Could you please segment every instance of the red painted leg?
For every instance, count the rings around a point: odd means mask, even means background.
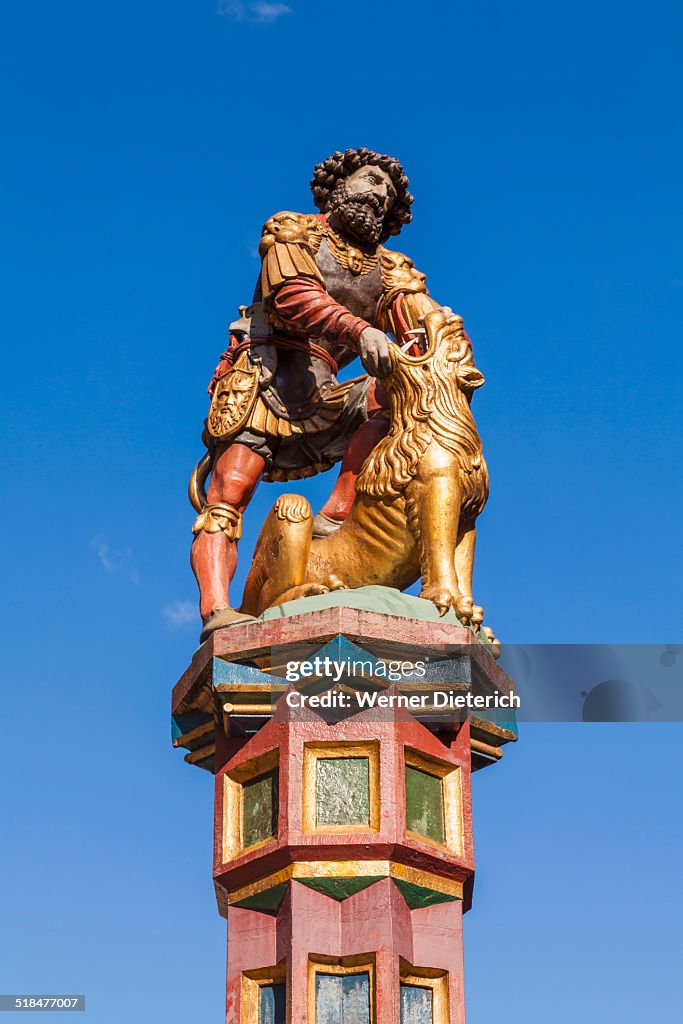
[[[376,418],[367,421],[358,428],[352,436],[342,461],[339,476],[332,492],[318,515],[328,520],[335,526],[343,522],[350,510],[355,497],[355,483],[364,462],[374,447],[385,435],[389,426],[388,422],[382,418]]]
[[[332,492],[315,519],[314,537],[334,532],[349,513],[355,497],[355,483],[364,462],[371,451],[387,432],[389,424],[385,418],[376,416],[378,412],[388,409],[388,400],[380,381],[373,380],[367,392],[366,406],[367,414],[370,418],[355,431],[350,440],[342,461],[338,478]]]
[[[191,563],[200,591],[200,612],[204,622],[216,610],[230,608],[229,588],[235,572],[237,561],[237,540],[231,538],[228,531],[217,529],[212,532],[205,527],[197,535],[193,543],[191,553]],[[227,505],[240,515],[247,506],[261,477],[265,463],[263,458],[243,445],[233,444],[220,453],[214,465],[207,497],[209,505]]]

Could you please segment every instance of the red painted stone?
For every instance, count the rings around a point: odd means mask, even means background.
[[[214,878],[219,908],[227,920],[229,936],[226,990],[226,1024],[261,1024],[252,1014],[254,1002],[245,999],[244,972],[261,972],[262,978],[284,964],[287,990],[287,1024],[316,1024],[309,1016],[309,964],[312,958],[331,958],[342,968],[349,957],[374,962],[375,1010],[372,1024],[400,1024],[401,963],[419,978],[421,969],[447,973],[448,1018],[435,1019],[433,1024],[465,1024],[462,916],[470,907],[474,875],[471,794],[471,733],[484,759],[487,742],[498,746],[515,738],[514,732],[477,720],[432,731],[405,710],[367,709],[330,726],[312,708],[289,709],[281,696],[271,717],[249,738],[226,735],[221,707],[226,695],[214,688],[213,658],[268,667],[271,648],[310,644],[312,650],[341,635],[362,647],[389,650],[395,659],[408,650],[441,657],[467,652],[478,675],[498,690],[510,690],[511,682],[468,628],[453,624],[410,619],[345,607],[336,607],[285,618],[242,623],[215,633],[198,651],[173,691],[173,713],[180,718],[183,745],[194,751],[199,741],[209,750],[202,763],[215,773]],[[303,772],[305,744],[379,743],[379,827],[308,833],[303,823]],[[304,876],[307,863],[388,861],[396,872],[426,872],[431,878],[417,877],[439,895],[452,890],[454,882],[462,886],[463,898],[411,910],[420,896],[385,876],[341,900],[295,880],[283,881],[269,912],[235,905],[253,886],[294,864]],[[459,769],[461,784],[462,848],[456,851],[406,832],[405,748],[426,760]],[[230,800],[236,801],[236,784],[248,777],[252,760],[271,767],[277,752],[279,809],[277,835],[226,859],[223,845],[225,776],[234,779]],[[199,740],[189,735],[196,720],[203,721]],[[215,735],[208,738],[213,714]]]
[[[459,901],[411,911],[390,879],[384,879],[339,903],[294,881],[276,917],[249,910],[231,907],[227,915],[230,940],[226,990],[227,1024],[240,1024],[241,982],[243,972],[285,961],[291,1024],[313,1024],[308,1017],[308,966],[310,955],[342,958],[357,956],[375,957],[376,1024],[399,1024],[399,962],[401,958],[415,969],[428,968],[447,971],[450,1011],[449,1024],[464,1024],[462,905]]]
[[[377,721],[377,711],[365,711],[335,726],[328,726],[310,709],[287,712],[281,701],[276,716],[230,758],[216,775],[215,814],[214,877],[221,906],[226,904],[222,897],[294,862],[329,860],[391,860],[463,883],[470,882],[474,869],[472,834],[469,738],[469,727],[465,723],[458,734],[450,733],[452,741],[448,746],[404,711],[397,710],[390,721]],[[374,741],[380,742],[380,800],[381,814],[379,831],[311,834],[304,832],[302,824],[302,774],[305,743]],[[464,847],[460,856],[406,834],[404,784],[404,751],[406,747],[461,768]],[[273,750],[279,750],[280,807],[278,835],[265,844],[249,850],[226,863],[222,860],[224,775]]]

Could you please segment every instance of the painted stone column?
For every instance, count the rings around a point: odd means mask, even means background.
[[[309,707],[291,708],[284,696],[294,687],[278,675],[289,649],[304,642],[307,650],[322,650],[343,639],[354,644],[389,644],[392,651],[452,649],[464,689],[476,678],[500,689],[513,687],[490,655],[464,627],[338,607],[283,620],[245,623],[217,633],[200,650],[174,691],[175,745],[187,748],[186,760],[215,774],[214,877],[219,909],[228,924],[226,1023],[238,1024],[465,1024],[462,916],[470,908],[474,874],[470,772],[500,759],[502,745],[516,737],[513,728],[480,719],[434,718],[402,708],[365,708],[335,719]]]

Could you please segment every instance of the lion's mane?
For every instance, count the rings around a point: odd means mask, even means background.
[[[459,470],[468,478],[463,508],[477,514],[485,504],[488,494],[488,472],[482,453],[482,446],[468,400],[470,372],[476,372],[470,363],[456,366],[448,360],[446,351],[439,351],[432,359],[414,363],[393,352],[395,370],[383,383],[390,399],[391,425],[389,432],[377,445],[365,462],[356,484],[357,492],[376,499],[398,497],[414,477],[420,459],[433,439],[455,456]]]

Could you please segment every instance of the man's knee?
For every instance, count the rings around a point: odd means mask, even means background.
[[[368,420],[357,429],[350,439],[343,461],[343,468],[360,472],[363,463],[372,450],[386,434],[389,428],[389,421],[379,417]]]
[[[371,417],[378,412],[389,408],[389,402],[388,397],[380,379],[373,378],[371,381],[366,393],[366,408],[368,416]]]
[[[217,457],[214,464],[207,497],[210,502],[224,502],[229,503],[242,510],[248,503],[261,477],[265,464],[264,458],[242,444],[234,444],[225,448]]]

